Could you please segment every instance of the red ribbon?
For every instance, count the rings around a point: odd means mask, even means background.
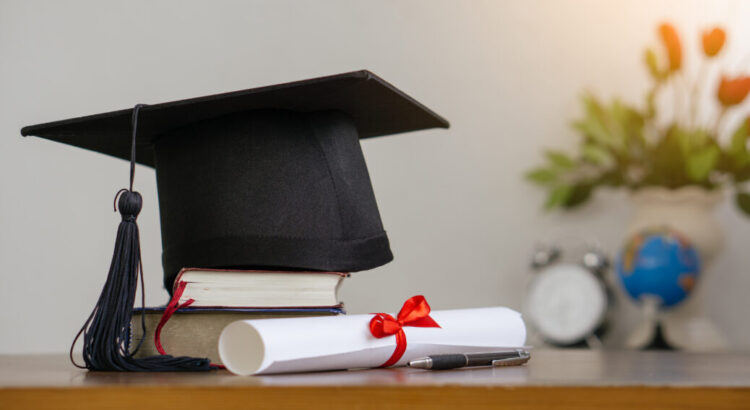
[[[390,358],[379,367],[388,367],[398,362],[406,350],[407,344],[406,336],[403,327],[407,326],[418,327],[441,327],[429,315],[430,311],[430,307],[422,294],[410,298],[406,301],[395,319],[387,313],[375,313],[369,324],[371,334],[377,338],[381,338],[393,335],[396,335],[396,347]]]
[[[187,307],[194,303],[194,299],[190,299],[179,305],[180,296],[181,297],[187,284],[187,282],[180,281],[174,290],[172,298],[166,307],[160,320],[155,330],[154,337],[154,343],[157,350],[161,355],[168,355],[163,347],[160,339],[161,335],[161,331],[173,314],[180,309]],[[216,368],[225,368],[221,365],[211,364],[210,366]],[[140,313],[144,314],[145,312]]]
[[[194,301],[193,299],[189,299],[184,303],[180,305],[179,300],[184,290],[187,283],[180,281],[174,290],[173,297],[165,308],[162,316],[155,330],[154,339],[155,346],[158,352],[162,355],[167,355],[161,343],[160,337],[162,329],[167,322],[176,311],[180,309],[191,305]]]

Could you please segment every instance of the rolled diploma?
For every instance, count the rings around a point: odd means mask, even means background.
[[[392,355],[396,346],[396,336],[376,338],[370,334],[369,323],[373,314],[324,317],[254,320],[238,321],[230,324],[222,331],[219,341],[219,354],[225,367],[235,374],[246,375],[379,367]],[[442,328],[403,327],[407,341],[407,349],[395,366],[404,366],[411,360],[433,354],[495,351],[523,347],[526,336],[526,330],[520,313],[503,307],[434,311],[429,314]]]

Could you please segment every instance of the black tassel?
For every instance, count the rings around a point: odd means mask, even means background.
[[[144,339],[131,351],[129,351],[132,312],[139,280],[141,285],[141,305],[145,307],[145,300],[139,236],[139,231],[136,221],[142,207],[142,196],[133,190],[133,184],[135,164],[135,152],[138,112],[142,106],[138,105],[133,109],[130,181],[130,188],[120,190],[114,198],[122,218],[117,233],[113,257],[105,284],[94,309],[76,336],[70,350],[70,358],[75,366],[92,370],[117,371],[204,371],[211,370],[210,360],[206,358],[176,357],[167,355],[133,358]],[[83,354],[85,366],[78,365],[73,358],[73,348],[83,334]],[[145,317],[141,314],[141,327],[145,336]]]

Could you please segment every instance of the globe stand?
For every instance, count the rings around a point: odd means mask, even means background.
[[[663,312],[660,322],[664,331],[664,338],[670,345],[681,350],[701,352],[727,351],[727,344],[722,334],[705,313],[703,295],[701,289],[695,289],[685,302],[667,311]]]
[[[657,329],[659,325],[659,307],[662,301],[657,297],[645,295],[641,297],[640,311],[641,317],[640,322],[634,329],[626,340],[625,347],[632,349],[644,349],[653,342],[657,334]]]
[[[702,352],[709,351],[713,352],[726,350],[726,343],[720,332],[706,316],[702,314],[702,298],[699,293],[691,295],[683,304],[669,310],[660,311],[661,300],[657,297],[644,295],[641,299],[641,321],[626,340],[626,347],[633,349],[666,350],[676,349],[688,351]]]

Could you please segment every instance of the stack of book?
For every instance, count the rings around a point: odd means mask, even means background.
[[[338,290],[347,273],[329,272],[238,270],[223,270],[184,268],[175,279],[172,306],[182,306],[170,315],[164,315],[165,307],[136,309],[131,322],[132,335],[130,345],[132,350],[140,343],[136,358],[160,354],[154,342],[159,323],[163,322],[159,337],[163,350],[168,354],[175,356],[208,357],[214,364],[221,364],[218,352],[218,339],[223,328],[230,323],[239,320],[343,314],[343,306],[338,297]],[[144,335],[141,324],[142,316],[145,320],[146,330]]]

